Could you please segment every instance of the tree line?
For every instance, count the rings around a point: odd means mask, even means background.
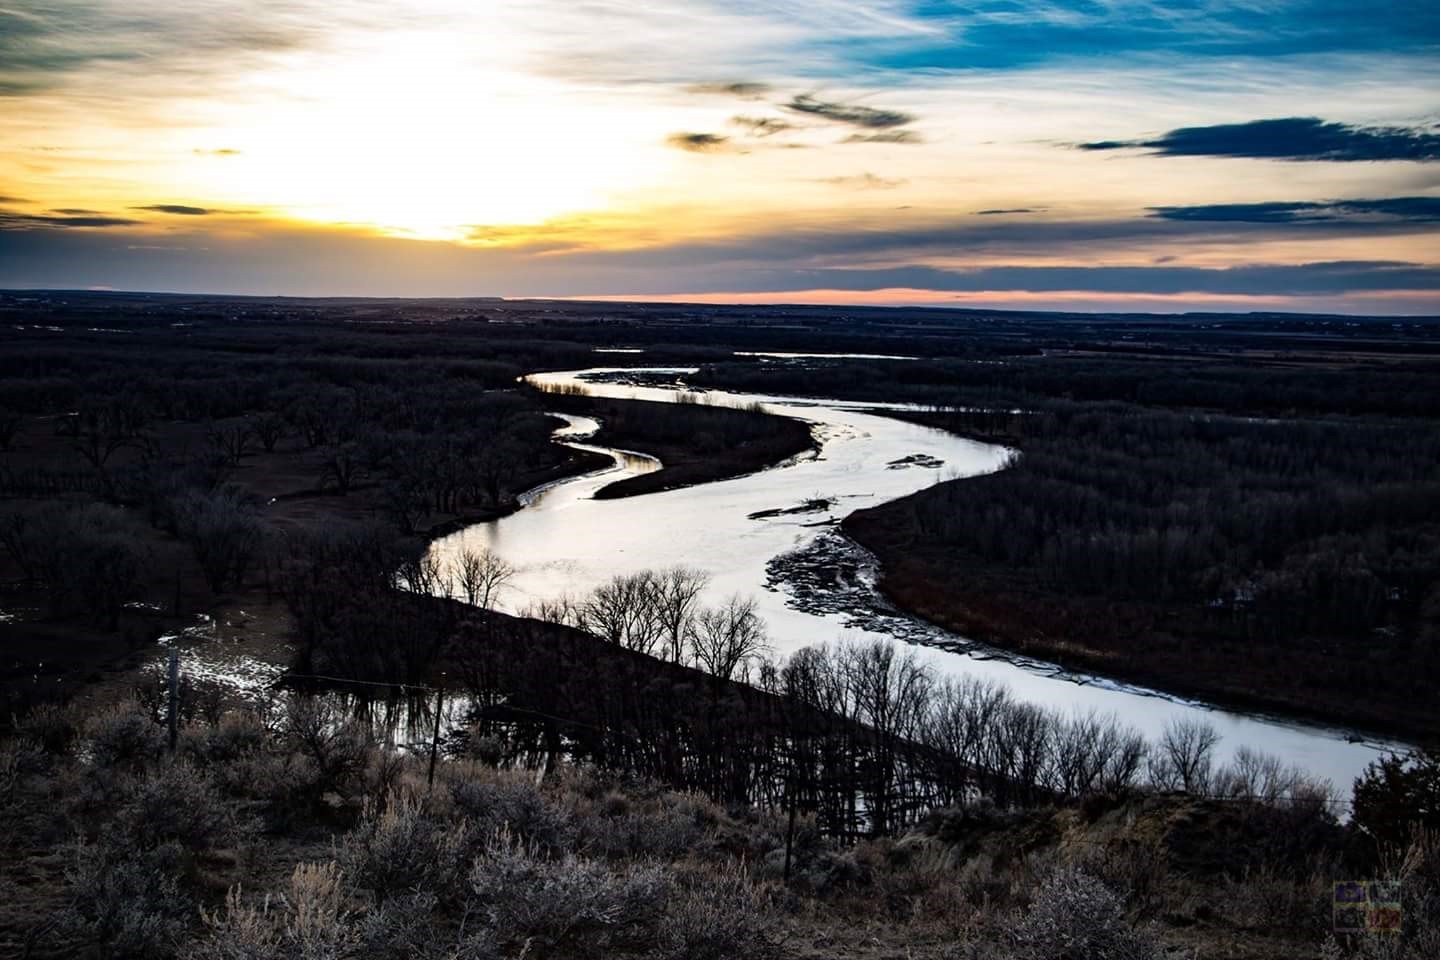
[[[556,598],[512,617],[441,598],[481,596],[477,582],[483,567],[497,571],[490,590],[502,589],[508,567],[490,553],[463,553],[447,568],[432,556],[401,561],[397,577],[382,540],[359,533],[312,541],[288,576],[300,642],[296,674],[418,685],[443,680],[470,698],[473,730],[512,762],[553,765],[563,760],[591,762],[704,792],[722,803],[790,808],[813,815],[826,833],[847,837],[894,833],[936,809],[986,797],[1005,806],[1072,801],[1148,788],[1261,799],[1325,810],[1329,790],[1273,757],[1242,750],[1228,766],[1216,762],[1217,734],[1204,723],[1173,723],[1154,744],[1112,715],[1058,711],[1014,699],[1002,685],[971,678],[940,676],[915,649],[885,642],[827,644],[804,649],[781,661],[771,656],[753,600],[737,596],[707,604],[705,573],[685,566],[619,575],[582,597]]]

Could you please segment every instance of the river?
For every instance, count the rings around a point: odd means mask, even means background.
[[[758,402],[766,411],[807,421],[819,443],[818,453],[743,477],[625,499],[594,500],[592,493],[619,478],[658,467],[654,458],[580,443],[575,445],[611,454],[615,462],[606,470],[554,483],[529,494],[525,508],[500,520],[477,524],[435,542],[431,548],[442,563],[450,563],[464,547],[488,547],[518,570],[496,607],[516,613],[539,600],[584,595],[617,574],[682,564],[705,570],[712,576],[706,596],[711,603],[734,593],[755,597],[768,627],[773,653],[780,656],[819,642],[896,638],[914,644],[939,672],[975,674],[1005,683],[1017,697],[1059,709],[1112,712],[1154,740],[1169,719],[1200,715],[1221,733],[1220,760],[1242,744],[1271,753],[1329,780],[1347,797],[1354,776],[1391,744],[1354,740],[1344,730],[1230,711],[1116,681],[1063,671],[1054,665],[1010,656],[893,610],[873,588],[875,566],[863,551],[835,533],[835,523],[853,510],[901,497],[939,482],[1002,470],[1011,451],[865,411],[887,405],[707,391],[706,402],[744,406]],[[593,379],[624,374],[626,367],[535,374],[527,379],[543,387],[582,386],[593,395],[669,402],[680,396],[677,390]],[[595,429],[594,421],[571,417],[556,439],[573,443]],[[751,514],[794,507],[810,500],[828,500],[829,508],[753,519]],[[663,368],[683,376],[689,369]]]

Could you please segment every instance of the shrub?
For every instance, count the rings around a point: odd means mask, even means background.
[[[488,836],[504,830],[525,843],[551,853],[569,848],[574,843],[576,832],[569,813],[545,799],[534,785],[523,780],[501,776],[491,780],[465,779],[452,784],[451,793],[455,806],[469,819],[481,835]]]
[[[1078,869],[1064,868],[1054,872],[1040,888],[1028,912],[1021,921],[1015,934],[1018,957],[1027,960],[1148,960],[1159,956],[1158,948],[1149,934],[1132,928],[1125,919],[1123,905],[1119,897],[1095,878]]]
[[[0,811],[6,808],[14,801],[21,776],[22,762],[21,745],[14,742],[0,742]]]
[[[630,865],[614,872],[600,862],[568,854],[553,860],[545,860],[531,847],[503,832],[493,837],[475,861],[468,882],[476,904],[502,941],[535,938],[551,946],[602,948],[630,938],[639,938],[652,928],[659,907],[667,893],[671,880],[658,865]]]
[[[134,770],[139,769],[161,756],[165,746],[165,733],[134,703],[116,706],[91,718],[84,724],[84,735],[94,762],[98,767]]]
[[[673,859],[702,850],[713,836],[718,818],[717,810],[705,800],[684,794],[663,793],[655,797],[641,800],[611,791],[590,806],[589,815],[577,819],[578,842],[583,849],[609,859],[650,858]]]
[[[131,798],[120,813],[114,826],[122,830],[124,839],[140,850],[148,850],[174,842],[186,851],[197,852],[214,846],[229,833],[234,824],[234,813],[220,795],[211,779],[203,772],[187,762],[181,761],[164,766],[153,775],[139,781]]]
[[[289,752],[261,750],[243,754],[231,762],[211,764],[206,769],[213,774],[218,789],[227,796],[264,801],[264,816],[272,828],[282,828],[313,809],[314,799],[320,794],[319,773],[308,758]]]
[[[315,765],[315,792],[335,791],[343,794],[354,788],[370,761],[372,753],[372,739],[360,724],[346,717],[326,699],[312,697],[292,697],[288,704],[282,730],[283,741]]]
[[[53,704],[40,704],[31,709],[17,724],[16,732],[22,738],[36,745],[47,753],[58,756],[68,754],[79,734],[75,720],[71,711]]]
[[[194,907],[180,889],[173,875],[164,868],[164,851],[150,857],[136,857],[107,845],[81,845],[75,848],[74,861],[66,873],[71,901],[61,917],[61,927],[84,938],[108,957],[141,959],[171,957],[186,929],[186,922]]]
[[[224,914],[200,911],[211,934],[191,947],[186,954],[201,960],[313,960],[352,955],[356,933],[344,904],[345,899],[339,870],[333,862],[324,864],[298,864],[291,875],[288,891],[274,899],[268,896],[257,906],[245,903],[240,887],[233,887],[226,896]]]
[[[227,765],[264,748],[268,738],[268,732],[258,716],[248,712],[230,712],[224,714],[217,723],[208,724],[197,731],[189,731],[180,744],[185,754],[202,765]]]
[[[657,931],[657,955],[678,960],[726,960],[733,957],[762,957],[773,954],[775,947],[772,937],[774,923],[762,894],[749,880],[741,866],[734,864],[703,873],[690,873],[682,877],[678,895],[671,897]]]
[[[384,809],[380,811],[374,803],[367,803],[364,815],[355,829],[345,835],[341,849],[341,863],[356,885],[372,891],[377,904],[383,905],[389,897],[404,890],[427,891],[447,891],[457,886],[463,873],[462,865],[473,834],[465,822],[448,822],[430,815],[424,802],[415,798],[393,795]]]
[[[372,960],[391,958],[395,960],[417,960],[430,957],[452,959],[459,952],[445,949],[444,937],[435,927],[435,915],[438,898],[428,891],[413,891],[407,894],[389,899],[382,905],[365,913],[358,926],[356,956]],[[472,947],[467,956],[499,959],[498,953],[484,954]]]

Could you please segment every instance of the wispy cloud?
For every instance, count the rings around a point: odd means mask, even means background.
[[[884,178],[869,172],[865,172],[858,175],[820,178],[818,182],[842,188],[860,190],[891,189],[905,185],[908,181],[902,178]]]
[[[781,119],[772,117],[757,117],[738,115],[731,118],[729,122],[733,125],[743,128],[748,135],[758,137],[768,137],[795,129],[795,125]]]
[[[1304,224],[1321,223],[1327,224],[1344,223],[1363,225],[1398,223],[1440,223],[1440,197],[1400,197],[1396,198],[1342,200],[1315,202],[1272,202],[1200,205],[1151,208],[1152,216],[1179,221]]]
[[[845,144],[864,143],[904,144],[909,145],[922,143],[923,139],[917,134],[912,131],[904,130],[889,130],[878,133],[868,134],[855,133],[848,136],[840,142]]]
[[[1440,127],[1362,126],[1307,117],[1293,117],[1199,127],[1177,128],[1156,139],[1098,141],[1080,144],[1081,149],[1093,151],[1142,148],[1161,156],[1200,156],[1343,162],[1394,160],[1423,161],[1440,160]]]
[[[18,96],[61,86],[73,76],[100,65],[140,75],[213,74],[247,64],[253,59],[326,42],[327,26],[309,10],[271,5],[207,4],[204,12],[186,11],[156,0],[75,0],[59,5],[41,0],[9,0],[0,11],[0,95]],[[338,10],[329,30],[352,22],[370,6],[369,0],[353,1]]]
[[[686,87],[687,92],[704,95],[720,95],[736,97],[749,100],[760,99],[772,89],[768,83],[748,81],[737,82],[703,83],[692,84]]]
[[[794,97],[783,106],[792,111],[834,122],[872,129],[888,129],[912,123],[914,116],[897,110],[879,109],[862,105],[819,100],[812,96],[802,94]]]

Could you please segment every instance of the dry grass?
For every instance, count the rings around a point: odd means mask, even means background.
[[[273,957],[624,957],[905,956],[913,958],[1315,956],[1329,926],[1325,897],[1335,863],[1301,859],[1278,835],[1248,863],[1230,849],[1250,831],[1304,835],[1305,823],[1177,798],[1130,798],[1076,809],[1009,811],[983,805],[937,815],[909,836],[843,845],[822,838],[807,818],[800,819],[785,883],[785,822],[769,812],[724,810],[704,798],[594,769],[566,767],[547,777],[470,760],[443,762],[434,789],[425,784],[425,760],[386,750],[344,718],[315,705],[292,710],[272,725],[237,712],[186,727],[177,756],[164,752],[161,730],[138,705],[121,705],[83,721],[62,710],[37,713],[0,750],[0,803],[7,820],[0,888],[0,952],[41,956],[192,956],[215,960]],[[1433,838],[1421,839],[1388,867],[1408,884],[1405,910],[1415,927],[1404,940],[1334,944],[1339,956],[1417,960],[1433,950],[1440,860]]]

